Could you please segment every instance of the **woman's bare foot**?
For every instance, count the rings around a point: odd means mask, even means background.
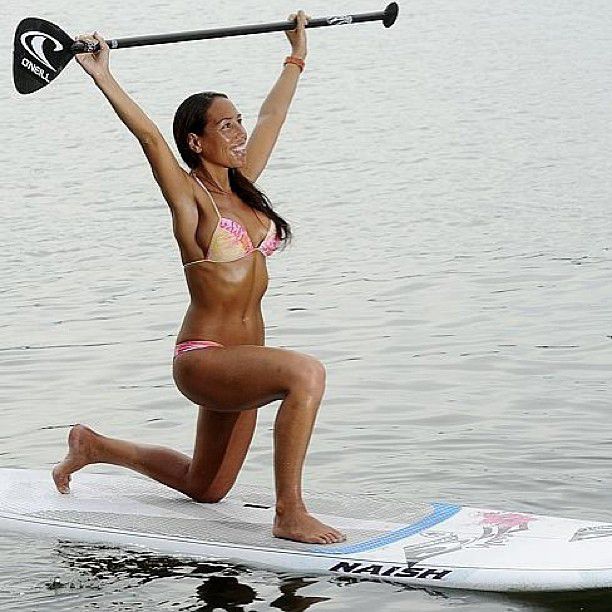
[[[300,542],[318,544],[330,544],[342,542],[346,540],[346,536],[337,530],[321,522],[313,517],[304,509],[279,512],[277,508],[273,529],[273,535],[276,537]]]
[[[94,441],[97,434],[91,428],[78,424],[72,427],[68,437],[68,443],[69,449],[67,454],[63,461],[59,463],[53,468],[52,473],[53,479],[57,488],[60,493],[66,494],[70,492],[69,484],[71,478],[71,474],[91,463],[95,460],[93,454]]]

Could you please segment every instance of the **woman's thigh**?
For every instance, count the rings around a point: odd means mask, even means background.
[[[324,368],[316,359],[297,352],[276,348],[248,345],[213,348],[191,351],[178,356],[174,362],[174,378],[178,388],[187,398],[199,405],[215,411],[240,411],[254,409],[279,399],[283,399],[293,388],[299,387],[304,389],[324,387]]]
[[[200,405],[194,454],[189,471],[189,495],[200,501],[213,502],[223,498],[232,487],[248,451],[256,424],[257,408],[277,399],[281,399],[294,388],[323,393],[324,371],[320,363],[309,356],[281,349],[245,345],[233,347],[213,348],[187,352],[176,358],[174,364],[174,375],[177,386],[185,396]]]

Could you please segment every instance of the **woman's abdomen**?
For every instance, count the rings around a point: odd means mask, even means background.
[[[255,253],[235,262],[219,263],[205,263],[189,268],[186,274],[191,300],[178,337],[178,342],[189,340],[211,340],[226,345],[252,344],[263,345],[265,336],[263,318],[261,312],[261,301],[268,285],[268,276],[264,258],[261,253]]]

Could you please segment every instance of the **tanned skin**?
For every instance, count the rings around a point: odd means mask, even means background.
[[[71,473],[96,462],[124,466],[154,479],[201,502],[216,503],[232,489],[254,434],[258,408],[281,399],[274,426],[274,460],[276,499],[276,513],[272,530],[274,536],[307,543],[329,544],[343,541],[346,536],[310,515],[302,497],[302,468],[325,386],[325,369],[319,361],[301,353],[265,346],[265,329],[260,304],[269,283],[265,258],[258,250],[237,261],[221,263],[205,262],[186,268],[186,279],[191,300],[177,340],[213,340],[225,346],[186,352],[175,358],[173,372],[177,388],[199,408],[193,457],[162,447],[146,445],[106,437],[81,424],[71,428],[67,457],[53,469],[53,477],[59,492],[68,493]],[[202,134],[189,134],[189,146],[200,158],[194,173],[206,185],[222,215],[236,220],[246,229],[254,246],[261,242],[271,221],[242,202],[230,189],[229,168],[237,168],[253,182],[264,171],[285,120],[299,80],[300,67],[288,63],[261,107],[253,133],[248,139],[239,114],[231,100],[216,97],[208,111],[206,128]],[[117,83],[109,70],[109,47],[98,33],[80,39],[97,40],[102,48],[97,54],[79,54],[76,59],[110,103],[118,116],[139,141],[172,214],[174,233],[184,263],[205,259],[207,248],[218,219],[208,195],[180,165],[157,127]],[[306,58],[306,15],[301,11],[288,18],[297,20],[296,29],[287,33],[293,57]]]

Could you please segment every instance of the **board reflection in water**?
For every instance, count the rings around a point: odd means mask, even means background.
[[[265,603],[268,607],[288,612],[303,612],[318,603],[329,601],[329,597],[301,596],[298,591],[313,584],[318,580],[289,575],[279,575],[277,580],[278,596],[260,595],[254,587],[253,571],[243,566],[220,562],[200,562],[108,547],[75,544],[64,542],[55,550],[72,570],[71,576],[51,580],[48,586],[60,594],[61,590],[88,587],[99,589],[111,582],[115,587],[123,585],[127,588],[138,587],[164,578],[186,578],[203,580],[195,588],[193,594],[189,599],[194,601],[198,612],[225,610],[229,612],[240,612],[252,609],[250,604]],[[276,583],[270,579],[265,582],[271,587]]]

